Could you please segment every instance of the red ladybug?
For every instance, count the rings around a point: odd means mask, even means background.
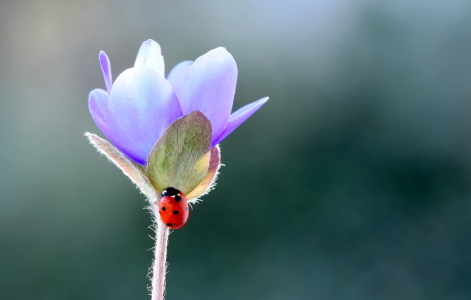
[[[159,202],[159,213],[161,217],[163,223],[168,227],[175,230],[182,228],[187,222],[189,215],[189,210],[187,201],[185,195],[181,192],[174,188],[170,187],[162,191],[162,197]]]

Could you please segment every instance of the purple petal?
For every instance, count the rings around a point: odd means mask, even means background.
[[[237,78],[237,67],[232,55],[223,48],[217,48],[198,58],[181,76],[179,80],[175,83],[174,90],[180,103],[184,115],[191,113],[192,111],[199,110],[211,121],[213,130],[213,140],[221,134],[228,120],[232,108]]]
[[[125,71],[116,79],[111,92],[108,108],[108,125],[111,133],[109,137],[113,143],[130,157],[139,163],[144,164],[152,148],[157,141],[171,122],[182,116],[180,106],[171,86],[164,77],[150,68],[146,67],[130,68]]]
[[[246,105],[235,112],[231,115],[224,130],[217,139],[213,140],[212,147],[213,147],[219,143],[231,133],[240,125],[246,120],[256,111],[270,99],[266,97]]]
[[[160,44],[150,39],[142,43],[135,61],[134,67],[141,67],[145,66],[153,69],[157,72],[164,76],[165,76],[165,70],[164,59],[161,53],[161,49]]]
[[[109,94],[105,90],[99,89],[95,89],[90,92],[89,97],[89,109],[93,119],[101,131],[106,135],[108,135],[107,114],[108,110]]]
[[[104,78],[106,88],[109,94],[111,92],[112,84],[112,78],[111,67],[110,62],[108,57],[104,51],[100,51],[99,58],[100,63],[102,71]]]
[[[190,66],[195,62],[193,61],[184,61],[182,62],[181,62],[174,67],[172,69],[169,73],[167,77],[167,80],[173,87],[177,81],[180,77],[187,69]]]

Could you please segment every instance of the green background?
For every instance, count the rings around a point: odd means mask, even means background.
[[[268,95],[271,100],[221,144],[223,166],[216,189],[192,209],[188,225],[170,235],[166,300],[234,300],[300,300],[471,299],[471,2],[467,0],[409,0],[387,1],[363,0],[239,0],[96,0],[74,1],[44,0],[0,0],[0,300],[149,299],[147,274],[152,258],[151,220],[144,209],[145,199],[124,175],[89,145],[83,133],[87,131],[102,135],[89,115],[87,104],[88,92],[104,85],[98,61],[99,50],[106,51],[111,60],[114,77],[132,65],[141,43],[150,37],[161,44],[168,70],[181,60],[194,59],[217,46],[225,46],[238,62],[239,74],[234,109]]]

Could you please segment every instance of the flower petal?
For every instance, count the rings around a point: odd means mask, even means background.
[[[165,70],[164,59],[161,53],[161,48],[159,44],[153,40],[149,39],[142,44],[139,50],[134,66],[135,68],[145,66],[153,69],[164,77],[165,75]]]
[[[104,51],[100,51],[99,58],[100,63],[102,71],[104,78],[106,88],[109,94],[111,92],[112,84],[112,78],[111,65],[108,57]]]
[[[173,87],[177,81],[180,77],[187,69],[190,66],[195,62],[193,61],[182,61],[174,67],[172,69],[169,73],[167,77],[167,80]]]
[[[113,143],[130,157],[139,163],[144,164],[148,155],[153,147],[170,123],[182,116],[180,107],[171,86],[164,77],[150,68],[146,67],[130,68],[123,72],[116,80],[111,91],[108,109],[108,123],[110,134],[109,138],[113,141]]]
[[[93,119],[101,131],[106,135],[108,135],[107,114],[108,111],[109,93],[101,89],[95,89],[90,92],[89,97],[89,109]]]
[[[225,127],[227,122],[232,108],[237,78],[237,67],[232,55],[223,48],[217,48],[198,58],[181,76],[179,80],[175,83],[174,90],[181,105],[183,114],[188,114],[196,110],[200,111],[211,121],[213,132],[213,140],[219,136]]]
[[[231,133],[240,125],[246,120],[256,111],[270,99],[266,97],[246,105],[235,112],[231,115],[224,130],[217,139],[213,140],[212,147],[213,147],[219,143]]]

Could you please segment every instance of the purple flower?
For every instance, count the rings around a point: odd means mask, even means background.
[[[138,163],[145,164],[148,156],[154,146],[166,129],[173,121],[196,110],[201,112],[210,120],[212,128],[212,148],[219,143],[263,105],[269,98],[263,98],[243,107],[231,114],[237,78],[237,67],[232,55],[223,48],[216,48],[201,56],[195,61],[184,61],[175,66],[165,79],[165,68],[160,46],[154,40],[147,40],[142,45],[139,51],[133,68],[128,69],[119,75],[114,84],[112,80],[110,61],[104,51],[100,52],[99,58],[106,85],[106,91],[102,89],[94,89],[89,96],[89,109],[94,120],[102,132],[123,152]]]

